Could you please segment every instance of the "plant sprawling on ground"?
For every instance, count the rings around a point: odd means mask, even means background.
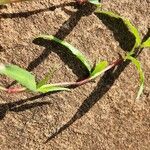
[[[89,2],[93,4],[98,5],[100,4],[100,0],[74,0],[80,4],[82,4],[86,2]],[[0,0],[0,5],[7,4],[8,3],[12,3],[26,1],[32,1],[30,0]]]
[[[101,61],[95,65],[91,65],[90,61],[84,56],[85,55],[73,46],[66,42],[51,35],[41,35],[36,38],[42,38],[47,40],[51,40],[57,43],[58,44],[60,44],[70,51],[82,64],[87,69],[88,77],[83,80],[75,82],[66,82],[51,84],[47,83],[48,81],[48,74],[45,78],[38,82],[36,82],[35,76],[26,70],[19,67],[15,65],[9,64],[0,64],[0,74],[5,75],[15,80],[23,86],[23,88],[21,87],[17,87],[7,88],[0,86],[0,89],[9,93],[14,93],[29,90],[33,92],[47,93],[48,92],[61,91],[65,90],[66,91],[70,91],[71,89],[82,85],[93,80],[99,76],[103,73],[117,66],[125,61],[130,60],[136,67],[140,77],[140,87],[137,96],[137,98],[139,98],[143,90],[144,86],[144,73],[143,73],[141,65],[138,59],[136,58],[141,50],[142,49],[148,47],[150,47],[150,36],[144,43],[141,39],[140,34],[137,29],[129,20],[122,17],[112,12],[106,11],[101,11],[97,9],[94,13],[99,13],[104,14],[117,19],[121,19],[130,32],[134,37],[135,38],[135,42],[133,48],[123,56],[119,57],[118,59],[111,63],[109,63],[105,60]],[[100,1],[96,0],[87,0],[91,3],[99,6]],[[0,0],[0,4],[3,4],[7,2],[13,2],[10,0]],[[81,3],[82,3],[87,1],[81,0],[76,0]]]

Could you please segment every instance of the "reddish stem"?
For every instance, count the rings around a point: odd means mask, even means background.
[[[26,90],[26,88],[22,88],[17,87],[13,88],[9,88],[5,91],[8,92],[9,94],[21,92]]]
[[[63,87],[74,88],[80,86],[89,82],[93,80],[95,78],[89,77],[85,79],[80,81],[74,82],[68,82],[58,83],[52,84],[55,86],[59,86]],[[118,59],[112,63],[101,72],[101,74],[104,73],[109,70],[115,67],[116,66],[117,66],[123,62],[123,60],[124,59],[120,58]],[[6,91],[6,92],[12,94],[10,93],[15,93],[22,92],[26,90],[27,89],[23,87],[23,88],[16,87],[14,88],[7,88],[9,89],[3,88],[6,90],[1,89],[1,90]]]
[[[77,0],[75,1],[79,4],[82,4],[88,1],[89,0]]]
[[[77,87],[87,83],[93,80],[95,78],[89,77],[85,79],[77,82],[68,82],[58,83],[52,84],[55,86],[70,87]],[[124,59],[120,58],[118,59],[112,63],[101,72],[101,74],[106,72],[107,71],[120,64],[124,61],[122,60]]]

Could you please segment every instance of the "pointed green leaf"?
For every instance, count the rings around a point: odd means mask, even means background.
[[[48,80],[50,79],[52,75],[49,73],[40,81],[39,82],[37,85],[37,89],[38,88],[46,84],[47,84]]]
[[[93,71],[90,75],[90,76],[92,79],[95,78],[101,74],[104,69],[108,66],[108,62],[107,61],[103,61],[99,63],[95,66],[95,67]]]
[[[100,0],[88,0],[89,2],[95,5],[100,5]]]
[[[135,43],[133,47],[133,48],[130,53],[133,53],[136,47],[137,49],[140,45],[141,43],[141,38],[139,33],[137,29],[129,20],[122,17],[117,14],[114,13],[109,11],[104,11],[96,10],[96,13],[99,13],[104,14],[117,19],[121,19],[127,27],[131,33],[132,33],[135,38]]]
[[[53,76],[54,72],[58,69],[58,66],[54,66],[49,72],[50,73],[47,73],[45,77],[37,84],[37,88],[38,88],[46,84],[47,84],[48,80],[50,80]]]
[[[32,91],[36,91],[36,86],[35,77],[29,72],[15,65],[7,64],[9,65],[0,64],[0,74],[3,74],[15,80],[19,83]]]
[[[42,38],[47,40],[51,40],[56,42],[64,46],[69,49],[71,53],[77,57],[87,69],[90,73],[91,69],[91,66],[89,62],[83,54],[77,49],[70,44],[55,37],[51,35],[41,35],[38,37],[36,38]]]
[[[38,88],[37,91],[43,93],[51,92],[58,91],[70,91],[70,89],[63,87],[52,84],[47,84],[45,85],[44,85]]]
[[[136,42],[135,43],[134,48],[138,48],[140,46],[141,42],[141,38],[139,32],[135,26],[127,19],[124,19],[122,18],[124,22],[127,26],[129,30],[135,37]]]
[[[146,41],[141,44],[142,49],[143,48],[147,48],[150,47],[150,36]]]
[[[142,70],[140,62],[135,58],[129,55],[128,56],[127,54],[126,59],[131,60],[134,65],[135,65],[139,73],[140,79],[140,88],[137,95],[137,98],[138,100],[143,91],[144,87],[144,74]]]

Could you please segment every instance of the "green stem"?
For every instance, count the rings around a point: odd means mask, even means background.
[[[74,88],[80,86],[89,82],[98,77],[89,77],[85,79],[80,81],[74,82],[68,82],[58,83],[52,84],[57,87],[58,85],[58,87],[62,86],[60,87]],[[26,90],[26,88],[22,87],[23,88],[14,87],[6,89],[6,88],[0,86],[0,90],[6,91],[8,93],[15,93],[22,92]],[[120,58],[119,59],[112,63],[101,72],[101,74],[104,73],[109,70],[115,67],[116,66],[117,66],[123,62],[123,60],[124,59]]]
[[[93,77],[95,78],[91,77],[89,77],[85,79],[80,81],[74,82],[69,82],[57,83],[53,84],[54,86],[69,87],[77,87],[87,83],[91,81],[96,78],[98,77]],[[101,74],[104,73],[109,70],[123,62],[123,60],[124,59],[120,58],[114,62],[104,69],[101,73]]]

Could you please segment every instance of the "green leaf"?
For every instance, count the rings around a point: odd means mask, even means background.
[[[146,48],[150,47],[150,36],[146,41],[141,44],[141,48]]]
[[[36,38],[42,38],[47,40],[51,40],[56,42],[64,46],[69,49],[71,53],[77,57],[87,69],[90,73],[91,69],[91,66],[89,62],[83,54],[77,49],[70,44],[55,37],[51,35],[41,35],[38,37]]]
[[[90,75],[90,76],[92,79],[95,78],[101,74],[104,69],[108,66],[108,62],[107,61],[103,61],[99,63],[95,66],[95,67],[93,71]]]
[[[47,84],[45,85],[44,85],[38,88],[37,91],[43,93],[51,92],[58,91],[70,91],[70,89],[63,87],[52,84]]]
[[[48,80],[50,80],[52,77],[54,73],[58,68],[58,66],[54,66],[49,72],[50,73],[47,73],[45,77],[37,84],[37,88],[38,88],[46,84],[47,84]]]
[[[24,86],[28,89],[32,91],[36,91],[36,86],[35,77],[29,72],[15,65],[7,64],[9,65],[0,64],[0,74],[3,74],[15,80],[19,83]]]
[[[141,42],[141,38],[139,33],[137,29],[129,20],[122,17],[117,14],[114,13],[109,11],[103,11],[97,10],[94,12],[104,14],[117,19],[121,19],[125,25],[126,25],[129,30],[133,35],[135,38],[135,43],[130,53],[134,53],[135,48],[138,48],[140,46]]]
[[[126,24],[129,29],[129,30],[135,37],[135,44],[132,50],[130,51],[134,52],[134,49],[139,47],[141,43],[141,38],[139,33],[137,29],[128,19],[125,19],[123,20],[125,24]]]
[[[5,3],[10,3],[10,0],[0,0],[0,5],[7,4]]]
[[[140,62],[135,58],[129,55],[127,55],[125,59],[131,60],[131,62],[136,66],[138,73],[139,71],[140,81],[140,86],[137,96],[137,98],[138,100],[143,91],[144,87],[144,74],[142,70]]]
[[[88,0],[89,2],[95,5],[100,5],[100,0]]]
[[[49,79],[49,77],[50,79],[52,75],[49,73],[40,81],[39,82],[37,85],[37,89],[38,88],[44,85],[44,84],[48,84],[47,83]]]

